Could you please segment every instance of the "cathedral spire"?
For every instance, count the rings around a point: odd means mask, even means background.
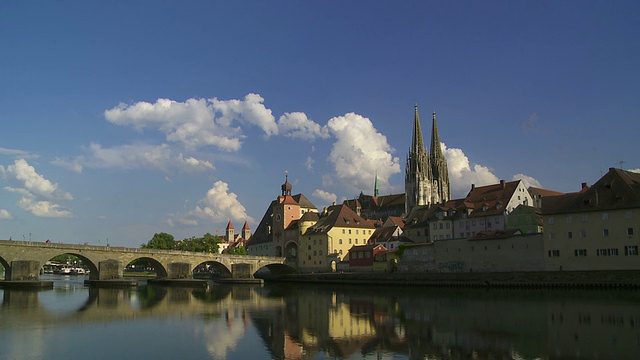
[[[414,110],[414,121],[412,141],[411,149],[411,153],[418,154],[427,153],[424,143],[421,127],[418,109],[418,105],[415,103]]]
[[[407,158],[405,180],[405,203],[406,211],[409,212],[414,206],[423,205],[430,205],[432,201],[432,170],[429,155],[425,147],[422,133],[417,103],[414,108],[414,122],[412,138],[412,143],[409,154]]]
[[[446,159],[443,155],[439,135],[435,110],[433,113],[431,143],[430,148],[431,152],[430,161],[431,159],[432,173],[434,182],[433,197],[433,203],[439,203],[448,201],[450,198],[450,194],[448,170]]]

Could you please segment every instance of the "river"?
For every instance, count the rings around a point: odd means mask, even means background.
[[[141,285],[130,289],[97,289],[83,286],[84,277],[45,275],[42,280],[54,280],[54,289],[41,291],[0,290],[0,359],[329,359],[640,359],[640,291],[569,290],[524,290],[381,287],[310,285],[212,285],[207,289],[172,288]]]

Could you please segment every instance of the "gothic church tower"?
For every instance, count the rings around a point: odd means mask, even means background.
[[[405,186],[405,200],[406,212],[409,213],[414,206],[430,205],[447,201],[450,199],[449,181],[447,164],[441,149],[435,113],[433,113],[433,120],[431,142],[431,157],[424,145],[417,104],[415,105],[414,116],[414,125],[412,139],[412,143],[406,163]]]

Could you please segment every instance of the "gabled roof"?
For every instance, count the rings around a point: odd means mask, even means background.
[[[428,220],[431,213],[431,208],[427,205],[419,205],[413,207],[410,212],[405,219],[405,229],[416,227],[423,227],[428,226]]]
[[[471,217],[476,216],[496,215],[504,212],[507,205],[513,196],[521,180],[507,182],[501,179],[500,183],[472,188],[465,199],[465,203],[469,203],[473,205],[473,210],[470,215]]]
[[[345,204],[335,205],[331,206],[326,209],[326,215],[322,216],[315,224],[308,228],[305,234],[314,233],[325,233],[329,231],[334,227],[368,228],[374,228],[371,224],[358,215]]]
[[[301,222],[309,221],[313,222],[317,222],[319,219],[319,215],[317,212],[309,211],[307,212],[305,212],[299,220]]]
[[[269,230],[273,225],[273,210],[278,201],[274,199],[270,204],[264,215],[257,228],[249,240],[246,244],[246,246],[251,246],[260,244],[272,241],[270,235]]]
[[[619,169],[614,168],[610,168],[608,173],[598,180],[593,186],[583,188],[580,192],[567,194],[560,196],[548,197],[542,198],[542,208],[543,214],[547,215],[561,213],[566,213],[609,210],[635,208],[640,208],[640,174]]]
[[[539,196],[543,197],[550,196],[557,196],[566,194],[564,193],[556,191],[540,188],[530,186],[528,189],[531,195],[534,196]]]
[[[392,224],[401,228],[402,229],[404,228],[405,224],[405,219],[401,217],[391,216],[389,216],[385,222],[385,224]]]
[[[370,243],[378,243],[383,242],[398,241],[398,237],[394,235],[399,226],[394,225],[392,226],[385,226],[377,228],[370,237],[368,241]]]
[[[294,195],[293,198],[301,207],[306,208],[310,208],[317,209],[315,205],[307,198],[301,193],[300,194]]]

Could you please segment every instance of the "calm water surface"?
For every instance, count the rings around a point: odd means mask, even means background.
[[[0,359],[384,359],[640,359],[640,291],[544,291],[418,288],[369,288],[348,286],[274,285],[213,285],[207,290],[145,286],[134,289],[95,289],[82,286],[84,277],[54,276],[54,289],[37,292],[0,290]]]

